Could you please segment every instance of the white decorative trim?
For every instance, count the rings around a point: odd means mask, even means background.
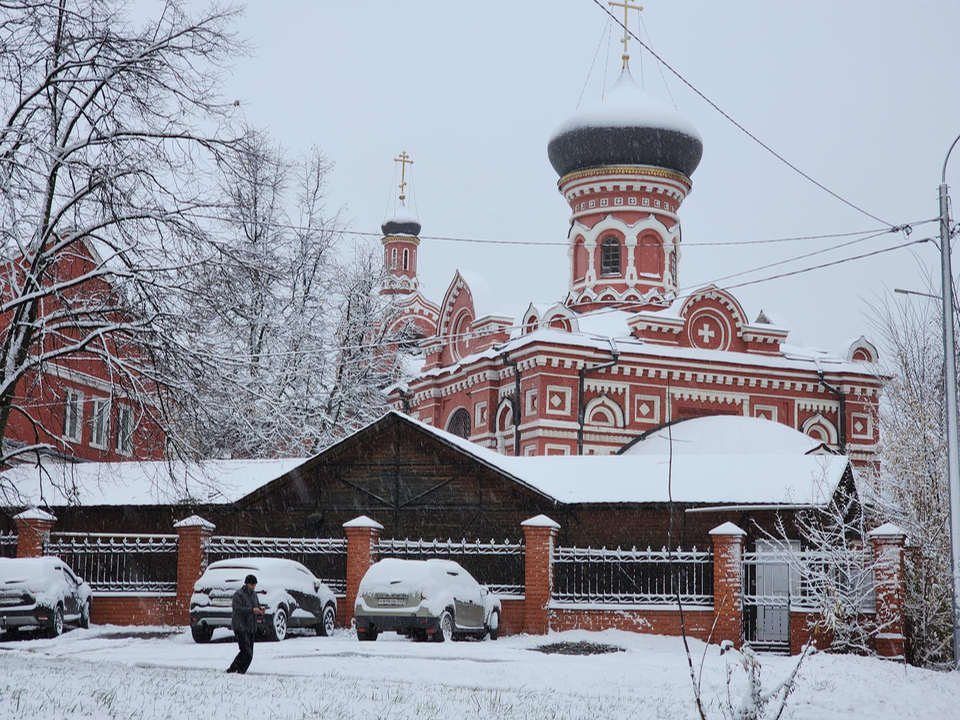
[[[568,416],[571,414],[572,395],[572,388],[561,386],[555,386],[551,385],[546,387],[546,398],[543,406],[543,413],[551,415]],[[561,397],[562,403],[558,405],[553,402],[554,397]]]

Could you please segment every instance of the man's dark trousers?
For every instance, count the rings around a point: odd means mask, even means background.
[[[239,652],[233,661],[228,671],[243,674],[246,672],[252,662],[254,649],[254,633],[241,632],[236,634],[236,638],[239,646]]]

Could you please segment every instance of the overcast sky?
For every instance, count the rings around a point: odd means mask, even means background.
[[[248,121],[264,126],[293,153],[318,145],[335,164],[329,194],[331,206],[345,205],[352,230],[375,232],[395,199],[393,158],[403,149],[413,156],[416,205],[425,235],[565,243],[569,215],[545,151],[550,132],[582,102],[596,101],[620,70],[619,32],[607,40],[607,15],[591,0],[496,0],[465,3],[448,0],[251,2],[239,29],[254,45],[254,56],[238,62],[227,92],[241,101]],[[690,0],[649,0],[643,14],[652,47],[694,86],[784,157],[851,202],[895,225],[935,217],[941,164],[951,141],[960,131],[960,2],[697,2]],[[663,68],[637,47],[633,42],[631,67],[650,93],[676,107],[698,126],[706,148],[689,197],[680,210],[686,247],[680,266],[680,285],[687,287],[838,243],[843,239],[751,246],[695,247],[695,243],[751,240],[865,230],[882,227],[809,183],[766,152]],[[866,260],[734,291],[754,318],[762,307],[787,317],[804,343],[832,349],[866,331],[865,303],[886,289],[921,286],[922,266],[937,267],[938,249],[931,243]],[[481,273],[500,300],[479,306],[479,314],[500,309],[519,314],[529,301],[560,300],[567,291],[569,267],[566,247],[491,246],[424,240],[419,271],[427,295],[439,302],[456,268]],[[788,270],[895,245],[899,236],[885,235],[775,270]],[[960,150],[947,171],[960,198]],[[916,227],[912,240],[937,233],[935,223]],[[730,282],[773,274],[770,270]]]

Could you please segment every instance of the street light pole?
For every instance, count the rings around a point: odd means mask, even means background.
[[[953,286],[951,258],[948,187],[946,183],[946,167],[953,149],[960,140],[959,135],[951,145],[944,162],[939,194],[943,323],[947,425],[946,429],[948,482],[950,509],[952,592],[953,612],[952,616],[954,667],[960,668],[960,616],[957,611],[960,600],[960,456],[958,452],[958,409],[956,352],[954,328]]]

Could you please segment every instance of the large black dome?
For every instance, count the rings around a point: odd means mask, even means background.
[[[416,215],[405,208],[400,208],[398,212],[384,221],[381,226],[382,231],[384,236],[407,235],[414,236],[418,236],[422,228]]]
[[[692,123],[677,112],[642,91],[625,68],[602,102],[579,110],[555,130],[548,144],[548,157],[555,170],[561,177],[578,170],[615,165],[653,166],[676,171],[688,177],[695,171],[702,157],[703,147],[699,133]]]

